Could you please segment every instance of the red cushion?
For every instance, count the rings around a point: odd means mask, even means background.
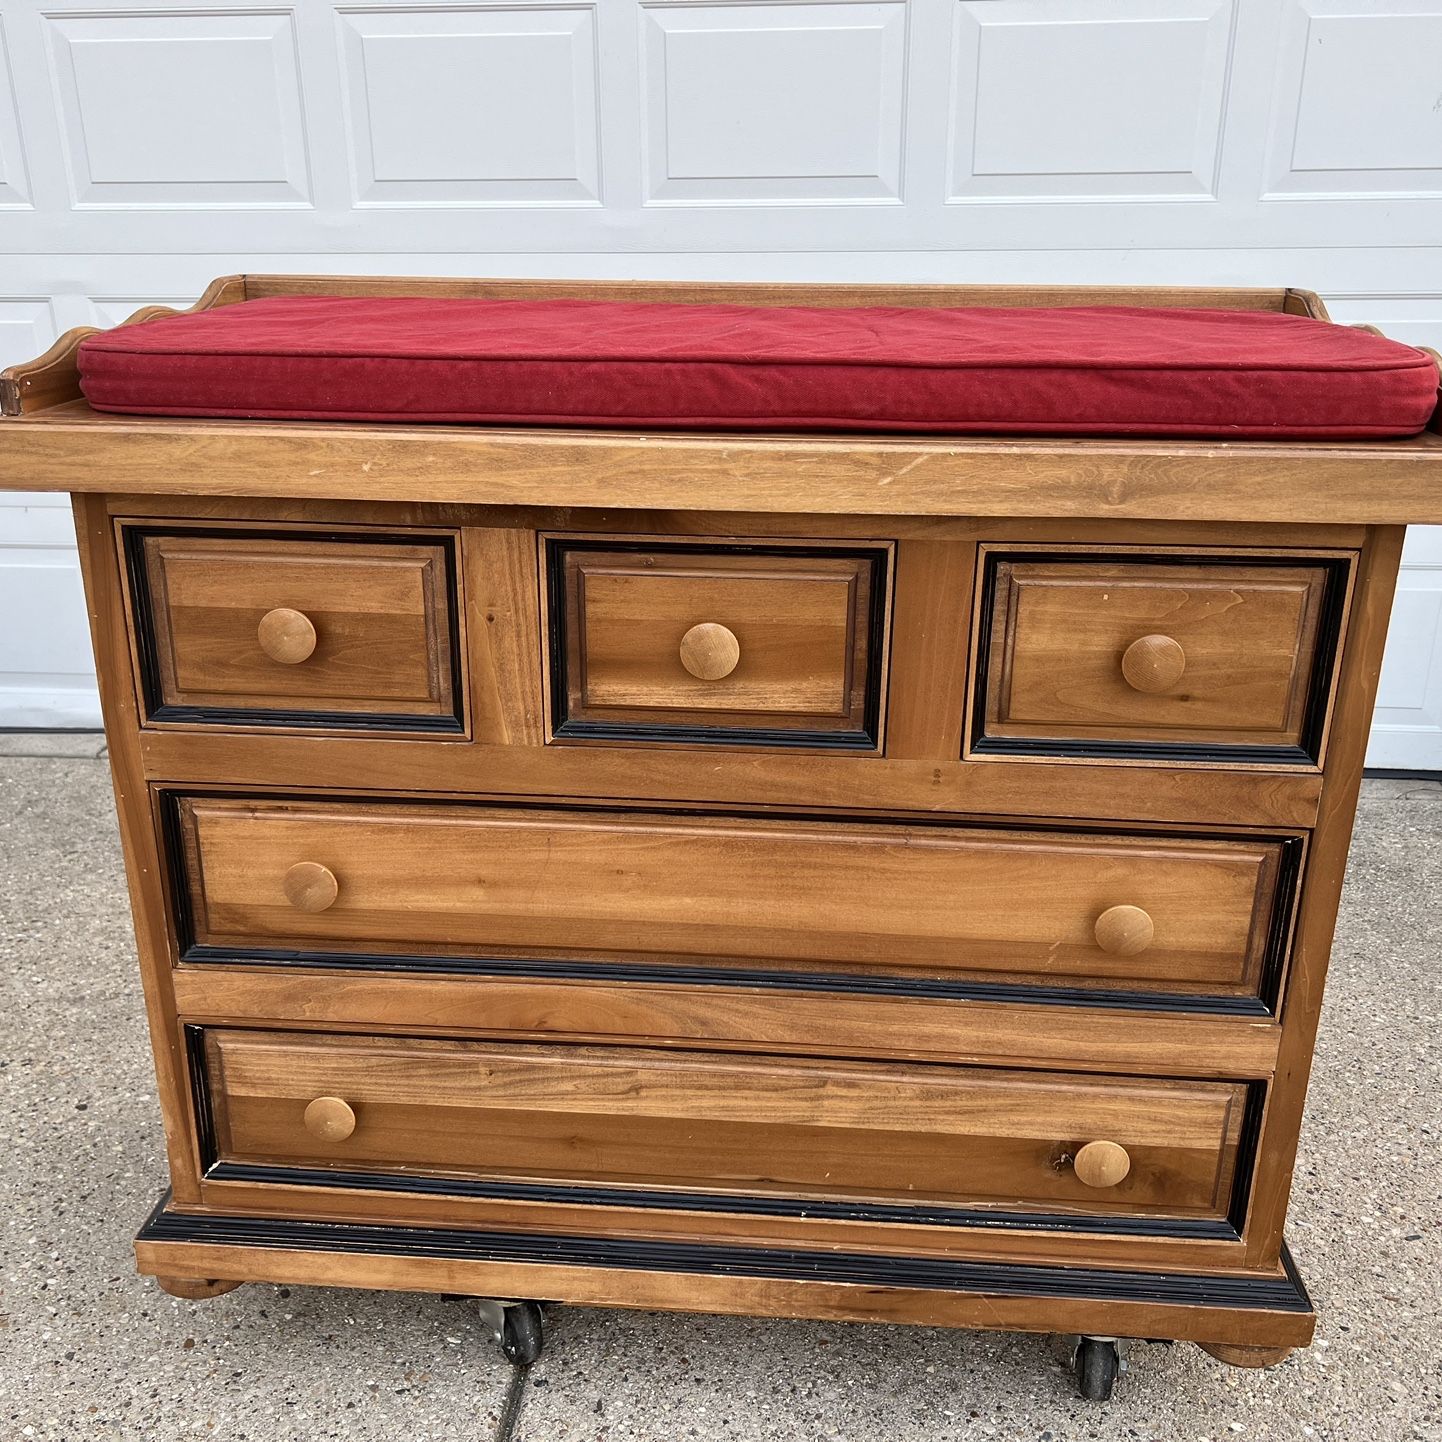
[[[1437,402],[1437,369],[1422,351],[1357,330],[1278,313],[1132,308],[821,308],[551,300],[286,297],[252,301],[121,328],[86,339],[79,356],[83,392],[96,410],[192,416],[747,429],[804,429],[1238,437],[1386,437],[1422,430]]]

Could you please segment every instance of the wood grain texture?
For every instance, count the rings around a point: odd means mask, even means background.
[[[216,797],[184,799],[180,806],[195,940],[209,947],[254,946],[368,952],[451,947],[467,954],[558,956],[959,976],[1003,974],[1027,981],[1136,983],[1169,991],[1199,988],[1240,995],[1256,993],[1280,861],[1279,843],[904,826],[890,824],[488,807],[394,806]],[[1097,942],[1096,919],[1117,904],[1144,905],[1156,928],[1146,948],[1108,951]],[[289,895],[286,881],[297,865],[326,867],[340,886],[335,903],[311,912]]]
[[[1237,1085],[1126,1080],[872,1064],[725,1057],[659,1051],[540,1047],[218,1030],[207,1036],[220,1157],[251,1162],[669,1187],[703,1186],[746,1193],[1050,1206],[1096,1211],[1220,1216],[1226,1208],[1241,1120],[1243,1089]],[[1095,1137],[1122,1139],[1132,1166],[1104,1183],[1080,1156]]]
[[[440,791],[455,796],[651,801],[775,811],[819,808],[907,816],[1026,817],[1291,830],[1313,824],[1322,780],[1316,771],[1169,767],[1157,764],[1052,762],[1010,757],[950,762],[897,758],[898,738],[888,738],[888,756],[803,754],[752,749],[707,748],[702,766],[693,747],[449,744],[439,772],[432,743],[402,737],[348,738],[343,749],[327,738],[283,735],[208,734],[152,729],[139,739],[148,775],[158,782],[257,789],[415,794]],[[522,724],[535,718],[516,703]]]
[[[112,522],[102,499],[79,495],[72,499],[78,551],[84,585],[118,821],[173,1195],[181,1203],[198,1201],[200,1164],[190,1108],[189,1069],[181,1036],[175,1026],[174,949],[165,884],[165,852],[140,757],[140,716],[130,668],[126,609]]]
[[[1404,537],[1400,528],[1380,528],[1365,548],[1340,668],[1335,707],[1334,738],[1328,758],[1322,804],[1301,891],[1283,1011],[1284,1026],[1276,1085],[1270,1090],[1252,1198],[1248,1260],[1265,1265],[1279,1255],[1328,964],[1386,640],[1387,627]]]
[[[226,1026],[289,1026],[317,1030],[724,1050],[759,1055],[834,1056],[1191,1078],[1265,1080],[1274,1069],[1281,1030],[1271,1018],[1038,1005],[746,986],[700,987],[679,982],[490,976],[391,976],[295,969],[181,965],[173,974],[179,1014],[197,1023]]]
[[[155,655],[161,705],[200,711],[357,713],[454,720],[457,703],[452,681],[456,645],[448,597],[455,578],[444,546],[418,537],[414,544],[296,537],[197,534],[181,529],[171,534],[139,535],[149,605],[134,596],[137,669],[143,647]]]
[[[690,728],[703,741],[706,727],[758,732],[837,733],[874,747],[880,740],[868,734],[868,710],[880,706],[886,682],[871,667],[875,647],[886,643],[871,636],[872,599],[883,585],[889,547],[829,553],[758,553],[750,546],[725,547],[694,540],[672,548],[607,549],[561,537],[550,546],[566,640],[558,683],[568,729],[603,722],[611,729]],[[716,667],[689,657],[708,627],[726,635],[724,665]]]
[[[860,437],[658,434],[469,427],[212,421],[96,415],[79,403],[6,422],[0,452],[0,489],[521,506],[594,507],[602,494],[613,509],[693,511],[701,494],[716,511],[832,515],[1150,519],[1189,521],[1366,524],[1442,523],[1442,434],[1375,442],[1083,441],[962,436],[918,439]]]
[[[255,523],[397,528],[499,528],[526,532],[583,534],[618,538],[686,536],[733,540],[752,538],[794,542],[810,537],[875,541],[878,535],[907,540],[949,541],[971,546],[1002,541],[1040,547],[1119,544],[1214,549],[1230,546],[1329,549],[1361,547],[1370,533],[1365,525],[1117,520],[1101,517],[1054,519],[1012,516],[1003,521],[922,511],[906,516],[871,517],[815,511],[803,518],[784,512],[740,512],[691,506],[650,511],[589,505],[563,508],[535,505],[447,504],[356,499],[336,501],[291,497],[258,497],[187,494],[183,508],[192,520],[224,520]],[[175,516],[177,503],[155,494],[108,493],[105,506],[115,516]]]
[[[1216,745],[1300,745],[1319,648],[1319,629],[1328,571],[1304,562],[1272,566],[1079,558],[1072,560],[995,559],[995,603],[990,619],[984,735],[991,737],[1059,740],[1176,741]]]
[[[494,758],[517,754],[510,748],[539,748],[545,740],[543,632],[539,601],[541,585],[535,535],[520,527],[468,526],[461,533],[466,580],[465,601],[476,740],[507,748]]]
[[[888,692],[887,753],[890,758],[908,757],[941,763],[933,775],[938,780],[953,768],[961,753],[968,673],[967,647],[957,645],[957,619],[971,613],[976,550],[954,538],[904,538],[898,542],[893,591],[890,669],[903,678],[925,677],[924,685],[901,684]]]

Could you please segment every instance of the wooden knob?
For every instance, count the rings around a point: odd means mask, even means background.
[[[344,1141],[354,1132],[356,1125],[356,1116],[351,1106],[341,1098],[333,1096],[322,1096],[311,1101],[304,1111],[304,1124],[307,1131],[317,1138],[327,1141]]]
[[[299,910],[310,913],[317,913],[325,910],[334,903],[338,895],[338,882],[333,872],[323,865],[315,862],[300,862],[289,867],[283,879],[283,889],[288,900]]]
[[[1094,926],[1094,934],[1098,946],[1110,954],[1121,956],[1131,956],[1139,954],[1150,946],[1154,937],[1154,923],[1148,912],[1133,905],[1118,905],[1105,910],[1097,919]]]
[[[262,650],[273,660],[281,664],[294,665],[305,661],[313,654],[317,643],[316,629],[310,619],[302,612],[288,608],[275,608],[266,613],[258,624],[257,637]]]
[[[698,679],[718,681],[733,672],[740,661],[740,647],[736,636],[726,627],[717,623],[706,622],[691,627],[682,638],[679,650],[680,660],[687,671]]]
[[[1131,1158],[1123,1146],[1109,1140],[1095,1140],[1087,1143],[1079,1148],[1073,1160],[1073,1167],[1078,1180],[1089,1187],[1104,1188],[1116,1186],[1130,1173]]]
[[[1173,638],[1158,634],[1150,634],[1135,640],[1124,652],[1121,663],[1123,677],[1134,690],[1145,693],[1161,693],[1172,689],[1180,680],[1186,668],[1186,657],[1183,647]]]

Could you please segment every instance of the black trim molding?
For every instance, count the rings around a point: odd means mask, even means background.
[[[1227,1220],[1115,1214],[1092,1216],[1069,1214],[767,1196],[420,1176],[409,1173],[353,1172],[328,1169],[215,1162],[203,1173],[206,1181],[270,1184],[486,1200],[781,1218],[1000,1231],[1039,1231],[1086,1235],[1170,1238],[1232,1242],[1240,1240],[1240,1232]]]
[[[1017,1297],[1076,1299],[1311,1314],[1312,1304],[1285,1247],[1282,1277],[1196,1274],[960,1260],[947,1258],[759,1247],[563,1234],[502,1232],[223,1215],[190,1215],[171,1210],[165,1196],[139,1231],[137,1242],[246,1247],[340,1254],[361,1254],[758,1278]]]
[[[459,603],[455,540],[448,534],[426,532],[423,537],[352,531],[338,532],[287,529],[124,525],[122,547],[130,594],[145,721],[224,727],[251,727],[464,735],[464,677],[459,645]],[[359,542],[371,545],[436,545],[445,557],[445,589],[453,711],[448,715],[207,706],[176,705],[164,702],[155,626],[155,606],[144,556],[144,541],[151,536],[170,536],[306,542]]]
[[[767,545],[729,542],[703,543],[585,539],[551,537],[545,541],[545,583],[549,615],[549,650],[551,731],[555,738],[632,742],[640,744],[693,744],[815,751],[877,751],[880,737],[880,709],[884,686],[883,664],[888,611],[887,593],[888,551],[876,546]],[[565,568],[567,554],[616,551],[696,555],[716,554],[785,557],[838,557],[863,561],[870,567],[865,694],[862,728],[855,731],[669,723],[624,723],[571,718],[568,703],[568,615]]]
[[[983,756],[1066,757],[1108,761],[1158,761],[1238,764],[1265,767],[1317,766],[1327,714],[1328,700],[1340,639],[1352,562],[1345,558],[1268,553],[1253,555],[1180,554],[1163,552],[1106,553],[1105,560],[1115,564],[1253,566],[1306,565],[1327,571],[1299,745],[1275,745],[1033,737],[998,737],[986,733],[986,712],[998,569],[1002,562],[1095,563],[1098,555],[1082,552],[988,550],[984,558],[968,755]]]

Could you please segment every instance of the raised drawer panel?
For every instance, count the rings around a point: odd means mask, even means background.
[[[620,1048],[596,1049],[218,1030],[207,1034],[205,1051],[216,1158],[246,1164],[603,1184],[827,1197],[869,1197],[1187,1216],[1222,1216],[1229,1208],[1246,1088],[1234,1083],[1176,1082],[905,1065],[723,1056]]]
[[[315,728],[459,732],[463,727],[453,538],[336,539],[323,536],[130,528],[126,536],[137,660],[149,721],[171,724],[232,724]]]
[[[620,545],[553,538],[547,546],[553,734],[557,737],[636,741],[800,746],[812,749],[878,750],[884,683],[887,549],[641,543]]]
[[[1041,985],[1114,986],[1255,997],[1267,972],[1277,922],[1287,907],[1283,840],[1213,839],[926,825],[508,807],[185,798],[179,816],[192,941],[212,951],[257,948],[374,954],[406,952],[600,959],[693,967],[860,972],[933,977],[975,976]]]
[[[973,752],[1295,764],[1319,761],[1345,584],[1345,561],[1336,558],[1262,563],[1231,555],[1152,561],[1119,555],[1031,557],[984,553],[983,603],[976,655],[980,680],[973,725]]]

